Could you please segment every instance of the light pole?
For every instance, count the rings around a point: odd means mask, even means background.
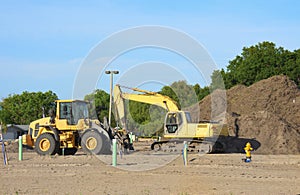
[[[109,70],[104,72],[107,74],[110,74],[110,98],[109,113],[109,120],[108,122],[110,127],[111,125],[111,120],[112,104],[112,97],[113,81],[113,74],[117,74],[120,72],[118,71],[114,71],[116,70],[112,71]]]

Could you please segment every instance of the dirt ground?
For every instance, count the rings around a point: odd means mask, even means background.
[[[18,146],[16,141],[8,147],[9,165],[0,164],[0,194],[96,194],[127,195],[172,194],[177,195],[202,194],[300,194],[300,91],[295,84],[285,76],[276,76],[257,83],[249,87],[243,86],[237,86],[227,91],[227,100],[219,96],[212,101],[210,96],[207,97],[196,106],[191,108],[191,112],[198,113],[201,120],[211,120],[212,105],[216,104],[215,108],[221,108],[225,105],[226,111],[225,116],[232,136],[239,136],[239,139],[231,139],[227,147],[236,153],[216,154],[188,154],[188,165],[184,166],[181,154],[169,154],[150,151],[150,143],[135,143],[136,151],[129,154],[118,155],[118,162],[116,168],[111,165],[111,155],[102,155],[98,156],[86,155],[81,151],[77,152],[75,156],[39,156],[34,152],[24,149],[24,161],[18,161]],[[246,156],[242,152],[245,144],[248,139],[256,150],[252,154],[252,162],[246,163],[241,160]],[[218,112],[218,109],[212,111]]]
[[[5,166],[1,162],[0,169],[1,173],[0,180],[1,185],[0,194],[108,194],[117,195],[121,194],[128,195],[135,194],[139,195],[160,194],[189,195],[187,194],[300,194],[300,155],[264,155],[252,153],[252,163],[247,163],[243,162],[244,154],[239,153],[231,154],[204,154],[206,155],[192,154],[188,154],[188,165],[184,167],[182,155],[158,153],[143,149],[136,149],[136,151],[129,154],[119,155],[116,168],[111,165],[111,155],[102,156],[86,155],[80,151],[73,156],[40,156],[33,152],[25,151],[23,155],[23,161],[18,161],[18,153],[8,152],[9,164]]]
[[[248,87],[242,85],[238,85],[226,91],[216,90],[213,94],[206,97],[197,105],[189,109],[196,122],[197,117],[201,120],[215,120],[224,119],[230,130],[230,135],[233,136],[237,135],[244,138],[254,138],[262,145],[256,153],[265,154],[300,154],[300,90],[295,83],[286,76],[282,75],[278,75],[267,79],[262,80]]]

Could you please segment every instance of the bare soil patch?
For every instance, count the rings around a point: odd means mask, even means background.
[[[218,154],[202,155],[192,154],[188,156],[188,166],[184,166],[181,155],[175,158],[175,159],[166,164],[162,164],[159,168],[143,171],[135,170],[136,171],[124,170],[124,168],[137,168],[141,166],[157,164],[162,162],[162,158],[157,158],[155,155],[140,151],[123,156],[121,160],[118,155],[118,166],[114,167],[101,161],[98,157],[90,155],[86,155],[80,152],[73,156],[40,156],[33,152],[29,152],[24,153],[24,161],[18,161],[18,153],[8,153],[10,164],[6,166],[0,165],[1,177],[1,183],[0,194],[119,194],[146,194],[172,194],[176,195],[187,194],[300,194],[300,155],[253,155],[251,163],[243,163],[244,154]]]
[[[269,78],[256,83],[248,87],[240,85],[234,87],[226,91],[226,98],[223,97],[224,91],[217,90],[213,92],[213,99],[211,95],[203,99],[198,105],[189,109],[193,113],[197,113],[200,106],[200,116],[194,114],[194,118],[200,118],[200,120],[218,120],[218,117],[211,118],[213,116],[221,116],[225,114],[225,122],[229,125],[231,136],[237,136],[244,138],[254,138],[261,143],[261,147],[257,151],[257,153],[264,154],[300,154],[300,91],[297,87],[297,85],[286,76],[281,75]],[[222,108],[226,108],[226,113],[222,113],[225,110]],[[211,109],[213,106],[214,110]]]

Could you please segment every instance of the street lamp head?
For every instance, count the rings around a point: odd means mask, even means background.
[[[106,74],[119,74],[119,71],[111,71],[107,70],[109,71],[105,71]]]

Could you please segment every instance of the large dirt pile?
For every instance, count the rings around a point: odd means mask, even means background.
[[[248,87],[240,85],[227,90],[225,98],[224,97],[225,91],[216,90],[212,95],[208,96],[201,101],[198,106],[190,109],[194,114],[200,105],[200,120],[217,120],[224,116],[226,122],[229,126],[231,135],[247,138],[254,138],[261,143],[261,146],[256,153],[267,154],[300,154],[300,91],[295,83],[285,76],[280,75],[269,78],[256,83]]]

